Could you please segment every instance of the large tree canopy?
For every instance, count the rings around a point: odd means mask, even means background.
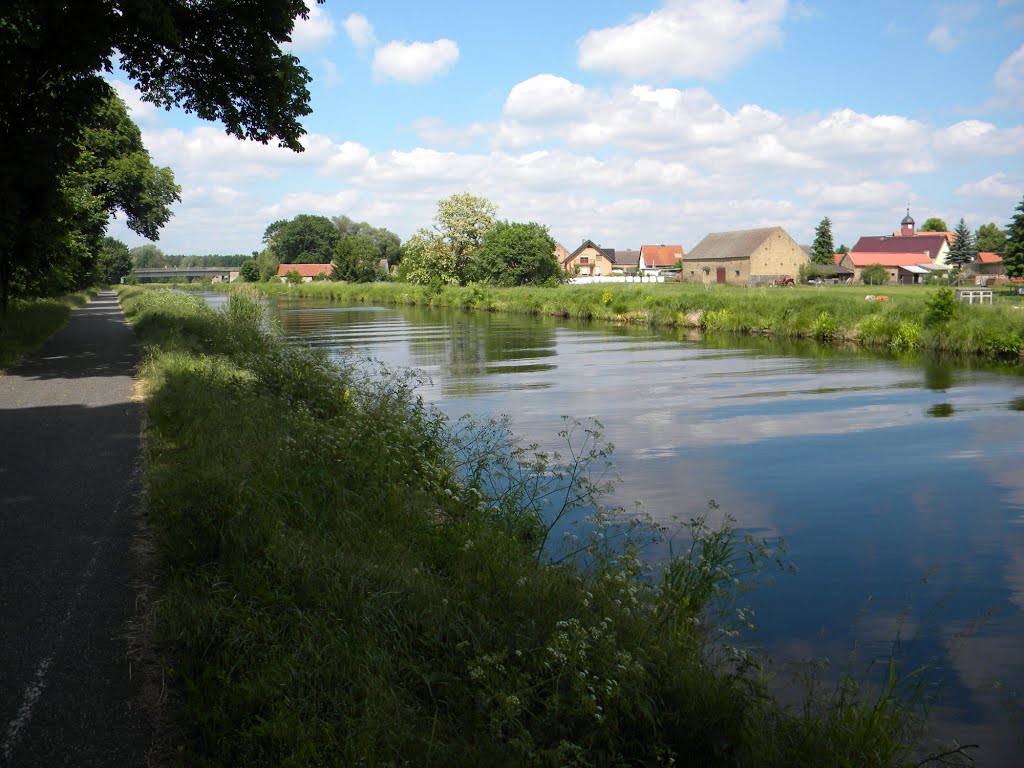
[[[422,228],[406,243],[399,272],[400,277],[414,283],[427,284],[437,282],[448,284],[465,284],[472,276],[472,261],[486,234],[493,227],[497,207],[486,198],[463,192],[438,201],[433,230]]]
[[[504,221],[495,224],[486,234],[473,262],[473,275],[478,281],[507,286],[533,284],[538,285],[565,275],[554,253],[556,244],[545,226],[535,223],[516,223]]]
[[[135,81],[143,99],[163,107],[180,106],[206,119],[220,120],[229,134],[265,142],[272,140],[300,152],[301,117],[309,113],[308,74],[293,55],[281,51],[281,44],[288,41],[296,18],[309,15],[305,0],[262,0],[258,2],[194,2],[190,0],[6,0],[0,7],[0,184],[0,281],[6,294],[15,269],[34,259],[38,233],[29,231],[38,224],[44,228],[65,217],[68,200],[67,172],[79,155],[81,138],[96,110],[101,108],[110,92],[99,73],[112,71],[115,63]]]
[[[949,231],[945,221],[937,217],[930,217],[924,222],[918,230],[920,232],[944,232]]]
[[[101,244],[110,216],[123,213],[131,230],[151,239],[158,237],[159,230],[171,217],[170,205],[179,199],[179,190],[169,169],[154,167],[143,144],[140,131],[129,118],[124,103],[108,86],[106,95],[83,119],[68,167],[54,179],[55,187],[42,203],[22,207],[20,220],[12,222],[6,234],[7,248],[0,250],[0,261],[5,262],[3,287],[5,296],[12,287],[20,292],[35,293],[72,288],[93,278],[97,259],[102,253]]]
[[[289,221],[282,220],[276,221],[267,227],[263,239],[274,259],[281,264],[294,263],[331,263],[337,243],[341,235],[332,221],[326,217],[317,215],[299,214]]]
[[[1006,233],[993,222],[990,222],[979,227],[975,234],[975,244],[979,252],[992,252],[1001,254],[1006,242]]]
[[[398,235],[385,228],[374,227],[365,222],[356,222],[347,216],[343,215],[332,218],[332,220],[342,236],[366,237],[373,241],[377,254],[377,260],[386,259],[389,265],[396,265],[401,260],[401,240]]]

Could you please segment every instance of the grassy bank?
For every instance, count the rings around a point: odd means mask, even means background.
[[[1024,309],[1017,307],[1019,297],[1001,296],[995,305],[952,305],[942,317],[929,309],[929,302],[940,290],[916,286],[840,286],[756,289],[685,284],[622,284],[505,289],[482,286],[432,288],[398,283],[349,284],[324,282],[291,286],[280,283],[259,284],[259,291],[271,295],[305,296],[354,302],[437,306],[672,327],[691,327],[713,334],[752,334],[790,338],[813,338],[825,343],[852,343],[869,348],[886,348],[900,351],[921,350],[1008,360],[1018,359],[1024,352]],[[866,295],[888,296],[888,302],[866,301]]]
[[[0,312],[0,371],[13,366],[25,355],[37,349],[69,320],[73,307],[85,305],[99,290],[98,288],[54,298],[30,299],[12,299],[6,314]]]
[[[393,373],[336,368],[317,352],[293,347],[260,332],[260,306],[238,295],[219,316],[191,296],[159,290],[126,289],[121,300],[146,349],[144,376],[147,407],[145,495],[156,569],[149,630],[150,644],[165,671],[181,729],[177,759],[184,764],[293,766],[328,765],[604,766],[611,765],[915,766],[915,714],[892,696],[897,683],[868,698],[848,684],[792,712],[770,699],[755,658],[729,644],[744,616],[736,610],[738,593],[778,557],[771,545],[697,523],[677,538],[679,554],[650,579],[641,558],[643,541],[669,532],[625,524],[611,511],[568,539],[553,539],[556,518],[594,508],[604,485],[606,450],[594,428],[567,423],[565,458],[516,448],[501,424],[452,424],[420,402],[407,379]]]

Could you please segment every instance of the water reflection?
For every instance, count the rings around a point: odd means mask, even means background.
[[[1024,379],[999,369],[819,347],[811,342],[775,342],[758,338],[697,340],[691,331],[617,327],[499,315],[287,303],[276,309],[286,334],[339,355],[368,354],[393,365],[419,367],[433,378],[422,394],[453,416],[511,414],[517,434],[553,449],[562,414],[599,419],[615,448],[614,462],[623,481],[613,501],[630,509],[635,498],[662,520],[699,516],[712,498],[748,532],[784,536],[801,573],[753,595],[760,627],[754,638],[783,664],[813,656],[844,660],[856,642],[865,658],[888,656],[898,636],[907,662],[930,663],[946,677],[948,696],[932,718],[939,733],[985,744],[984,765],[1024,765],[1019,716],[1024,673],[1024,471]]]

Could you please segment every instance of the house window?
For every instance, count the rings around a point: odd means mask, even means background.
[[[579,263],[582,264],[589,264],[589,257],[580,257],[579,259]]]
[[[736,269],[738,270],[735,270],[735,276],[738,277],[740,276],[740,270]]]

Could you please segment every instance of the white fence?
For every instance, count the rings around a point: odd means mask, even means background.
[[[664,275],[632,275],[628,276],[596,276],[576,277],[571,279],[569,283],[582,285],[604,283],[663,283],[666,279]]]

